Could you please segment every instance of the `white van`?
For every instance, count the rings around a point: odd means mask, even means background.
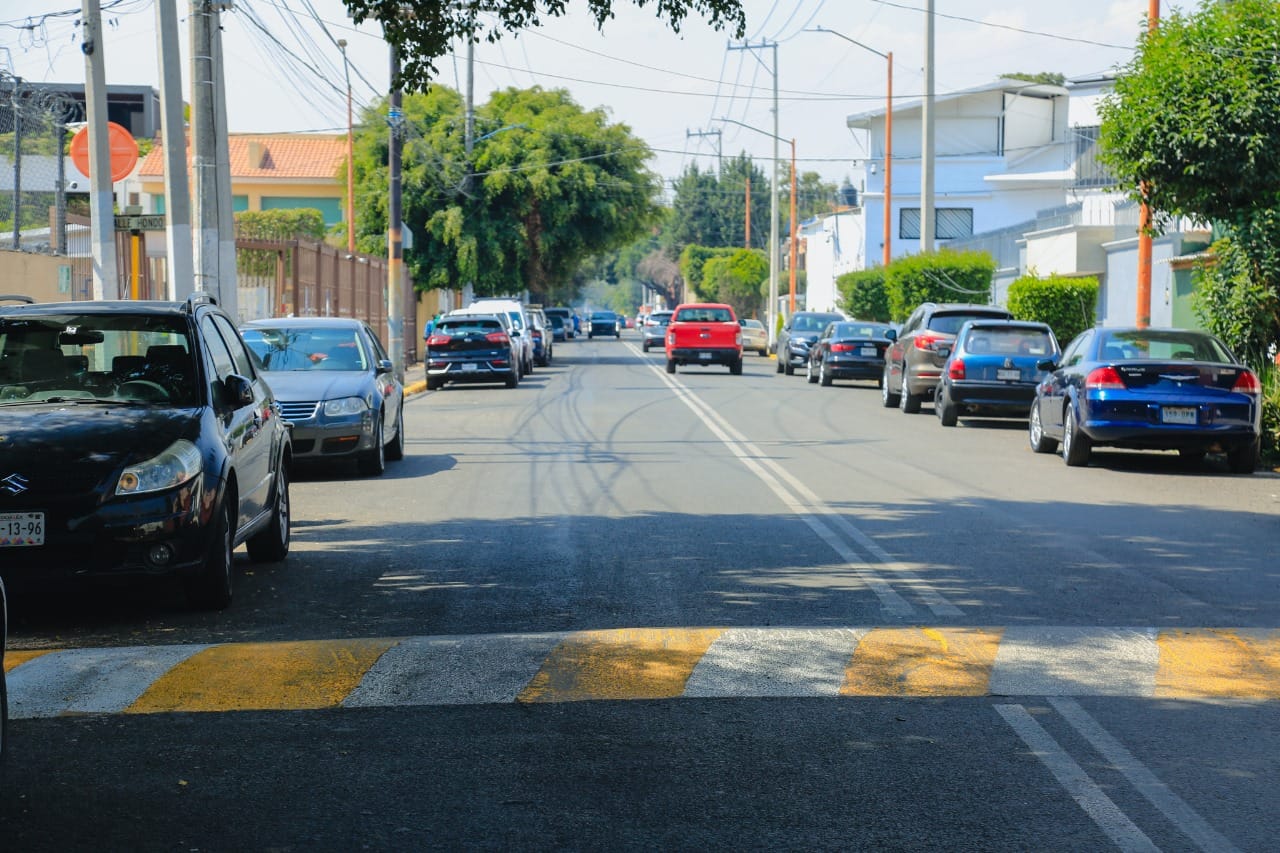
[[[483,298],[475,300],[464,310],[469,313],[497,314],[508,317],[511,327],[510,332],[513,339],[518,341],[521,354],[521,375],[532,373],[534,366],[533,344],[528,322],[523,304],[517,300],[506,298]]]

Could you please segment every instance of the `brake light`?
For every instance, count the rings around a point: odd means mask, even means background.
[[[537,340],[541,341],[543,337],[542,331],[534,329],[532,333],[532,337]]]
[[[485,339],[487,342],[504,345],[509,344],[510,339],[505,332],[495,332],[486,334]]]
[[[1248,370],[1242,370],[1237,377],[1232,389],[1233,392],[1257,396],[1261,396],[1261,386],[1259,381],[1255,374]]]
[[[1107,366],[1094,369],[1086,377],[1085,389],[1096,390],[1122,390],[1126,387],[1118,371],[1114,367]]]
[[[933,351],[938,343],[945,339],[941,336],[936,334],[922,333],[914,337],[914,344],[917,349]]]
[[[444,346],[450,343],[451,339],[451,336],[444,334],[438,334],[434,333],[427,339],[427,347],[435,347]]]
[[[954,380],[963,380],[966,378],[965,365],[962,359],[952,359],[948,367],[948,377]]]
[[[830,352],[851,352],[854,350],[854,346],[846,343],[835,343],[830,346]]]

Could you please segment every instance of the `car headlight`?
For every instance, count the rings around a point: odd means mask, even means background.
[[[146,461],[128,467],[120,474],[115,491],[115,495],[133,495],[160,491],[181,485],[200,475],[202,468],[201,454],[194,444],[186,440],[178,440],[160,454]]]
[[[368,410],[368,406],[363,398],[355,397],[347,397],[326,401],[324,405],[324,414],[328,416],[359,415]]]

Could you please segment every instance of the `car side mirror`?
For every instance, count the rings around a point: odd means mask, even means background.
[[[1037,362],[1036,366],[1038,370],[1045,371],[1055,371],[1058,367],[1058,363],[1056,359],[1047,359]]]
[[[376,374],[386,374],[392,372],[393,368],[393,362],[388,359],[381,359],[376,364]]]
[[[893,342],[898,339],[898,334],[894,329],[890,329],[885,332],[885,337],[888,341]]]
[[[223,394],[224,402],[233,409],[243,408],[254,403],[254,396],[252,384],[249,379],[237,374],[229,374],[223,381]]]

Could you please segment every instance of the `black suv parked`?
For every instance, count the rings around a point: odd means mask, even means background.
[[[191,601],[200,608],[225,609],[232,597],[234,549],[244,542],[253,561],[281,561],[288,554],[290,538],[288,466],[291,452],[289,427],[231,320],[209,297],[199,293],[185,302],[117,301],[0,305],[0,574],[7,579],[50,580],[72,576],[181,574]]]
[[[881,387],[883,404],[887,409],[898,405],[905,414],[919,412],[922,400],[933,400],[943,367],[954,343],[956,334],[966,321],[980,319],[1013,319],[1010,312],[997,306],[962,303],[943,303],[925,302],[918,306],[897,333],[890,331],[888,336],[892,342],[885,352],[885,365]]]

